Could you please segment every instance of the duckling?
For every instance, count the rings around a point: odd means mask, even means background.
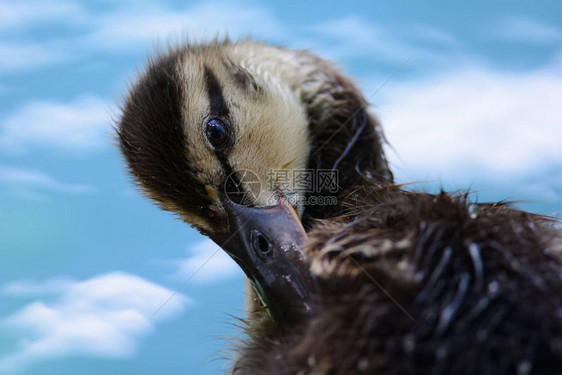
[[[119,144],[134,178],[149,197],[218,243],[243,269],[267,311],[256,311],[248,320],[248,337],[231,371],[236,374],[505,373],[549,373],[562,371],[562,239],[555,223],[545,218],[498,205],[470,205],[465,197],[407,192],[395,185],[382,150],[382,134],[377,120],[367,112],[365,99],[352,81],[324,60],[304,51],[293,51],[248,40],[179,46],[153,59],[130,92],[118,125]],[[334,192],[321,189],[303,192],[279,179],[267,180],[271,171],[323,170],[337,170],[339,184]],[[338,198],[335,205],[313,205],[300,198],[321,197],[331,194]]]
[[[392,176],[382,149],[379,122],[367,111],[367,102],[353,82],[330,63],[306,51],[294,51],[249,40],[232,42],[226,40],[200,44],[186,44],[175,47],[151,60],[128,94],[117,128],[120,147],[133,177],[144,192],[164,209],[172,212],[220,245],[243,269],[263,303],[280,321],[290,316],[287,305],[273,302],[283,300],[292,301],[299,309],[310,310],[307,301],[314,284],[304,267],[302,246],[314,220],[333,216],[341,211],[340,199],[367,174],[379,183],[392,183]],[[327,171],[334,174],[335,185],[314,184],[312,189],[304,190],[282,177],[286,173]],[[307,204],[313,198],[329,195],[337,199],[330,205]],[[269,259],[267,268],[260,264],[264,257]]]
[[[310,232],[306,247],[310,270],[318,279],[320,289],[315,302],[320,305],[303,325],[284,331],[263,330],[264,322],[249,327],[250,340],[241,347],[239,359],[232,370],[234,374],[518,374],[547,374],[562,373],[562,236],[559,223],[551,219],[512,209],[503,204],[475,205],[468,202],[466,195],[430,194],[406,192],[397,187],[366,184],[346,201],[348,212],[340,217],[324,220]]]

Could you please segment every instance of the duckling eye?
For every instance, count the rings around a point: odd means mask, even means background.
[[[205,130],[205,134],[211,144],[217,149],[222,148],[226,143],[229,137],[230,132],[227,124],[221,120],[216,118],[208,120]]]

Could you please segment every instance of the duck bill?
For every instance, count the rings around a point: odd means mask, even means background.
[[[276,206],[262,208],[250,207],[237,204],[226,198],[223,203],[229,217],[229,233],[210,237],[236,261],[246,274],[270,315],[281,325],[294,323],[310,313],[312,309],[312,300],[316,290],[316,284],[309,270],[303,248],[306,238],[306,234],[294,209],[282,199]]]

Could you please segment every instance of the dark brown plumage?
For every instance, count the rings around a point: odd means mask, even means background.
[[[256,319],[250,322],[250,339],[240,350],[240,358],[234,367],[234,374],[534,374],[562,373],[562,240],[557,222],[540,216],[512,209],[504,205],[470,205],[465,196],[436,195],[406,192],[397,187],[372,185],[348,197],[348,214],[318,223],[310,234],[307,248],[312,272],[318,277],[321,287],[317,302],[317,313],[308,320],[284,332],[267,329],[269,323]]]
[[[313,56],[314,60],[322,71],[329,72],[330,84],[325,86],[325,92],[320,92],[311,97],[303,96],[303,102],[307,104],[310,123],[311,149],[307,168],[315,170],[322,169],[338,171],[338,184],[340,189],[337,196],[339,202],[353,187],[362,183],[366,174],[379,183],[393,183],[393,176],[382,147],[383,141],[378,120],[368,112],[368,103],[362,94],[350,78],[344,76],[333,68],[331,64],[320,58]],[[302,218],[304,227],[309,229],[315,219],[321,219],[337,215],[343,207],[339,204],[333,206],[311,205],[306,208]],[[320,190],[309,194],[308,199],[312,196],[328,196],[334,194]],[[317,96],[329,96],[330,100],[319,101]]]
[[[145,72],[138,82],[131,88],[131,92],[123,108],[117,131],[121,151],[125,157],[131,174],[147,195],[159,203],[164,209],[178,213],[195,213],[204,217],[214,225],[222,225],[209,207],[211,203],[204,186],[195,176],[197,168],[188,161],[189,150],[187,146],[183,123],[182,106],[185,100],[185,92],[179,72],[182,50],[177,50],[150,60]]]

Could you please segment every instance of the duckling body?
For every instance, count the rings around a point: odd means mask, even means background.
[[[562,237],[556,223],[542,217],[502,206],[469,205],[465,197],[406,192],[390,187],[372,187],[347,201],[349,210],[346,216],[321,222],[311,233],[306,247],[312,273],[318,277],[321,291],[317,297],[318,313],[287,332],[266,331],[266,323],[255,320],[249,327],[250,340],[240,349],[241,355],[233,370],[235,374],[562,374]]]

